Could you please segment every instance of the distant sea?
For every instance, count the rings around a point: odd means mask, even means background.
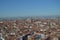
[[[29,17],[26,16],[24,17],[1,17],[0,20],[15,20],[19,19],[23,20],[28,18],[37,19],[41,18],[48,19],[60,19],[60,16],[27,16]]]

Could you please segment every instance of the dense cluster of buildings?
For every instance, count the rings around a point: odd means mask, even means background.
[[[37,38],[36,38],[36,34],[38,34],[41,33],[45,35],[46,39],[48,34],[49,35],[49,33],[51,33],[51,36],[50,36],[51,37],[51,40],[52,40],[53,37],[57,37],[57,38],[60,38],[60,19],[43,19],[42,17],[41,19],[31,19],[31,18],[29,19],[28,17],[27,19],[23,20],[22,19],[17,19],[17,20],[3,20],[3,21],[0,21],[0,34],[3,40],[21,40],[21,37],[27,34],[32,34],[30,35],[31,37],[30,37],[31,39],[28,40],[37,40]],[[28,38],[29,38],[29,37]],[[20,38],[20,39],[19,39]]]

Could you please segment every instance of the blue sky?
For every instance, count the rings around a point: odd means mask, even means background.
[[[26,16],[56,16],[60,15],[60,0],[0,0],[0,17],[14,17],[23,16],[21,17]]]

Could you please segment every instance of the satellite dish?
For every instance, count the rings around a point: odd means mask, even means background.
[[[0,40],[6,40],[2,37],[2,33],[0,33]]]

